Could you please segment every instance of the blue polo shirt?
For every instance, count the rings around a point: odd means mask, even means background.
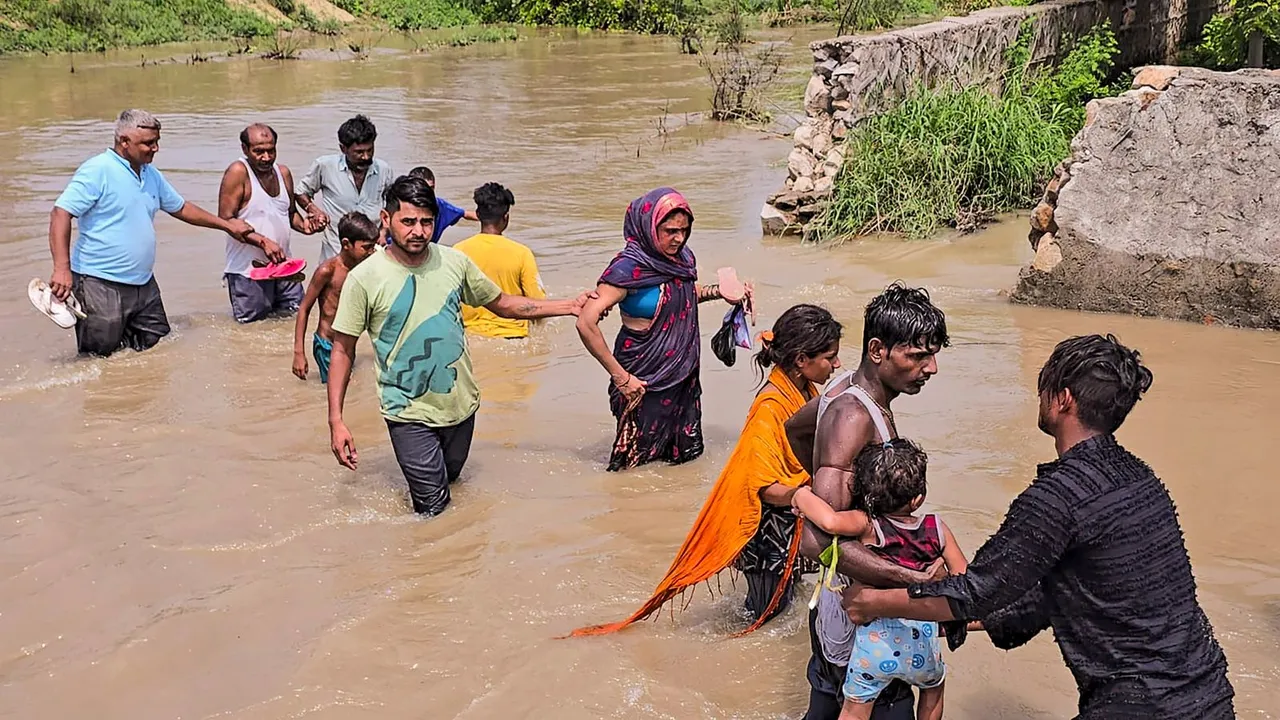
[[[182,197],[152,165],[143,165],[140,176],[134,173],[128,161],[110,149],[85,161],[77,170],[55,204],[77,219],[78,234],[72,250],[71,265],[74,272],[110,281],[132,285],[144,285],[152,279],[156,252],[156,236],[153,221],[157,209],[174,214],[186,204]]]
[[[465,210],[443,199],[437,197],[438,213],[434,227],[431,242],[438,243],[444,231],[448,228],[456,224],[465,217]],[[383,245],[389,245],[391,241],[391,236],[388,230],[383,240]]]
[[[438,209],[438,214],[433,232],[432,242],[439,242],[442,234],[448,228],[458,223],[465,215],[465,210],[441,198],[437,197]]]

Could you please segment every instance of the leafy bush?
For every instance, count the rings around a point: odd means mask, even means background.
[[[838,15],[839,25],[838,33],[842,35],[849,32],[865,31],[892,27],[906,17],[934,14],[938,10],[934,0],[842,0]]]
[[[1026,29],[1010,55],[1004,91],[995,96],[980,88],[950,89],[918,88],[887,112],[864,119],[853,130],[844,148],[844,163],[836,179],[830,203],[808,228],[810,238],[835,239],[878,232],[899,232],[912,237],[924,237],[947,225],[970,230],[994,214],[1034,205],[1055,167],[1069,152],[1071,139],[1083,124],[1083,103],[1114,92],[1105,84],[1117,47],[1109,26],[1099,27],[1078,42],[1057,68],[1036,72],[1028,66],[1030,35]]]
[[[1238,69],[1246,65],[1249,37],[1253,33],[1258,33],[1263,40],[1263,66],[1273,68],[1280,67],[1280,0],[1230,0],[1225,11],[1213,17],[1204,29],[1202,42],[1196,49],[1195,58],[1199,63],[1215,69],[1226,70]]]
[[[394,29],[407,32],[420,30],[460,26],[477,23],[477,16],[467,7],[452,3],[447,0],[366,0],[366,11],[371,15],[383,20]]]
[[[490,19],[510,19],[530,25],[559,25],[598,29],[630,30],[647,33],[667,33],[678,34],[684,27],[683,17],[699,11],[699,0],[508,0],[494,5],[506,6],[514,17]]]

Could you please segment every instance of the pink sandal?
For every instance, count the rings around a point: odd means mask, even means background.
[[[274,280],[286,280],[300,275],[307,265],[306,260],[302,258],[291,258],[283,262],[264,265],[256,264],[249,272],[249,277],[255,281]]]
[[[739,279],[735,270],[732,266],[718,269],[717,274],[720,293],[723,299],[731,304],[740,304],[746,295],[746,287]]]

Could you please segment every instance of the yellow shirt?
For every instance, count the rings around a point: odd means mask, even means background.
[[[525,246],[504,236],[480,233],[458,243],[453,247],[469,257],[504,293],[544,300],[545,295],[533,253]],[[523,338],[528,336],[529,321],[500,318],[485,308],[465,306],[461,310],[466,331],[486,336],[500,338]]]

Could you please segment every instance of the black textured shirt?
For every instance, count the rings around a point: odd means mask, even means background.
[[[1000,529],[976,553],[966,573],[936,583],[909,587],[911,597],[947,597],[956,619],[982,619],[994,645],[1006,649],[1018,647],[1049,626],[1078,686],[1080,720],[1225,720],[1235,717],[1226,659],[1197,600],[1195,582],[1173,500],[1149,466],[1119,445],[1113,436],[1098,436],[1073,446],[1055,462],[1040,465],[1035,481],[1013,501]]]

